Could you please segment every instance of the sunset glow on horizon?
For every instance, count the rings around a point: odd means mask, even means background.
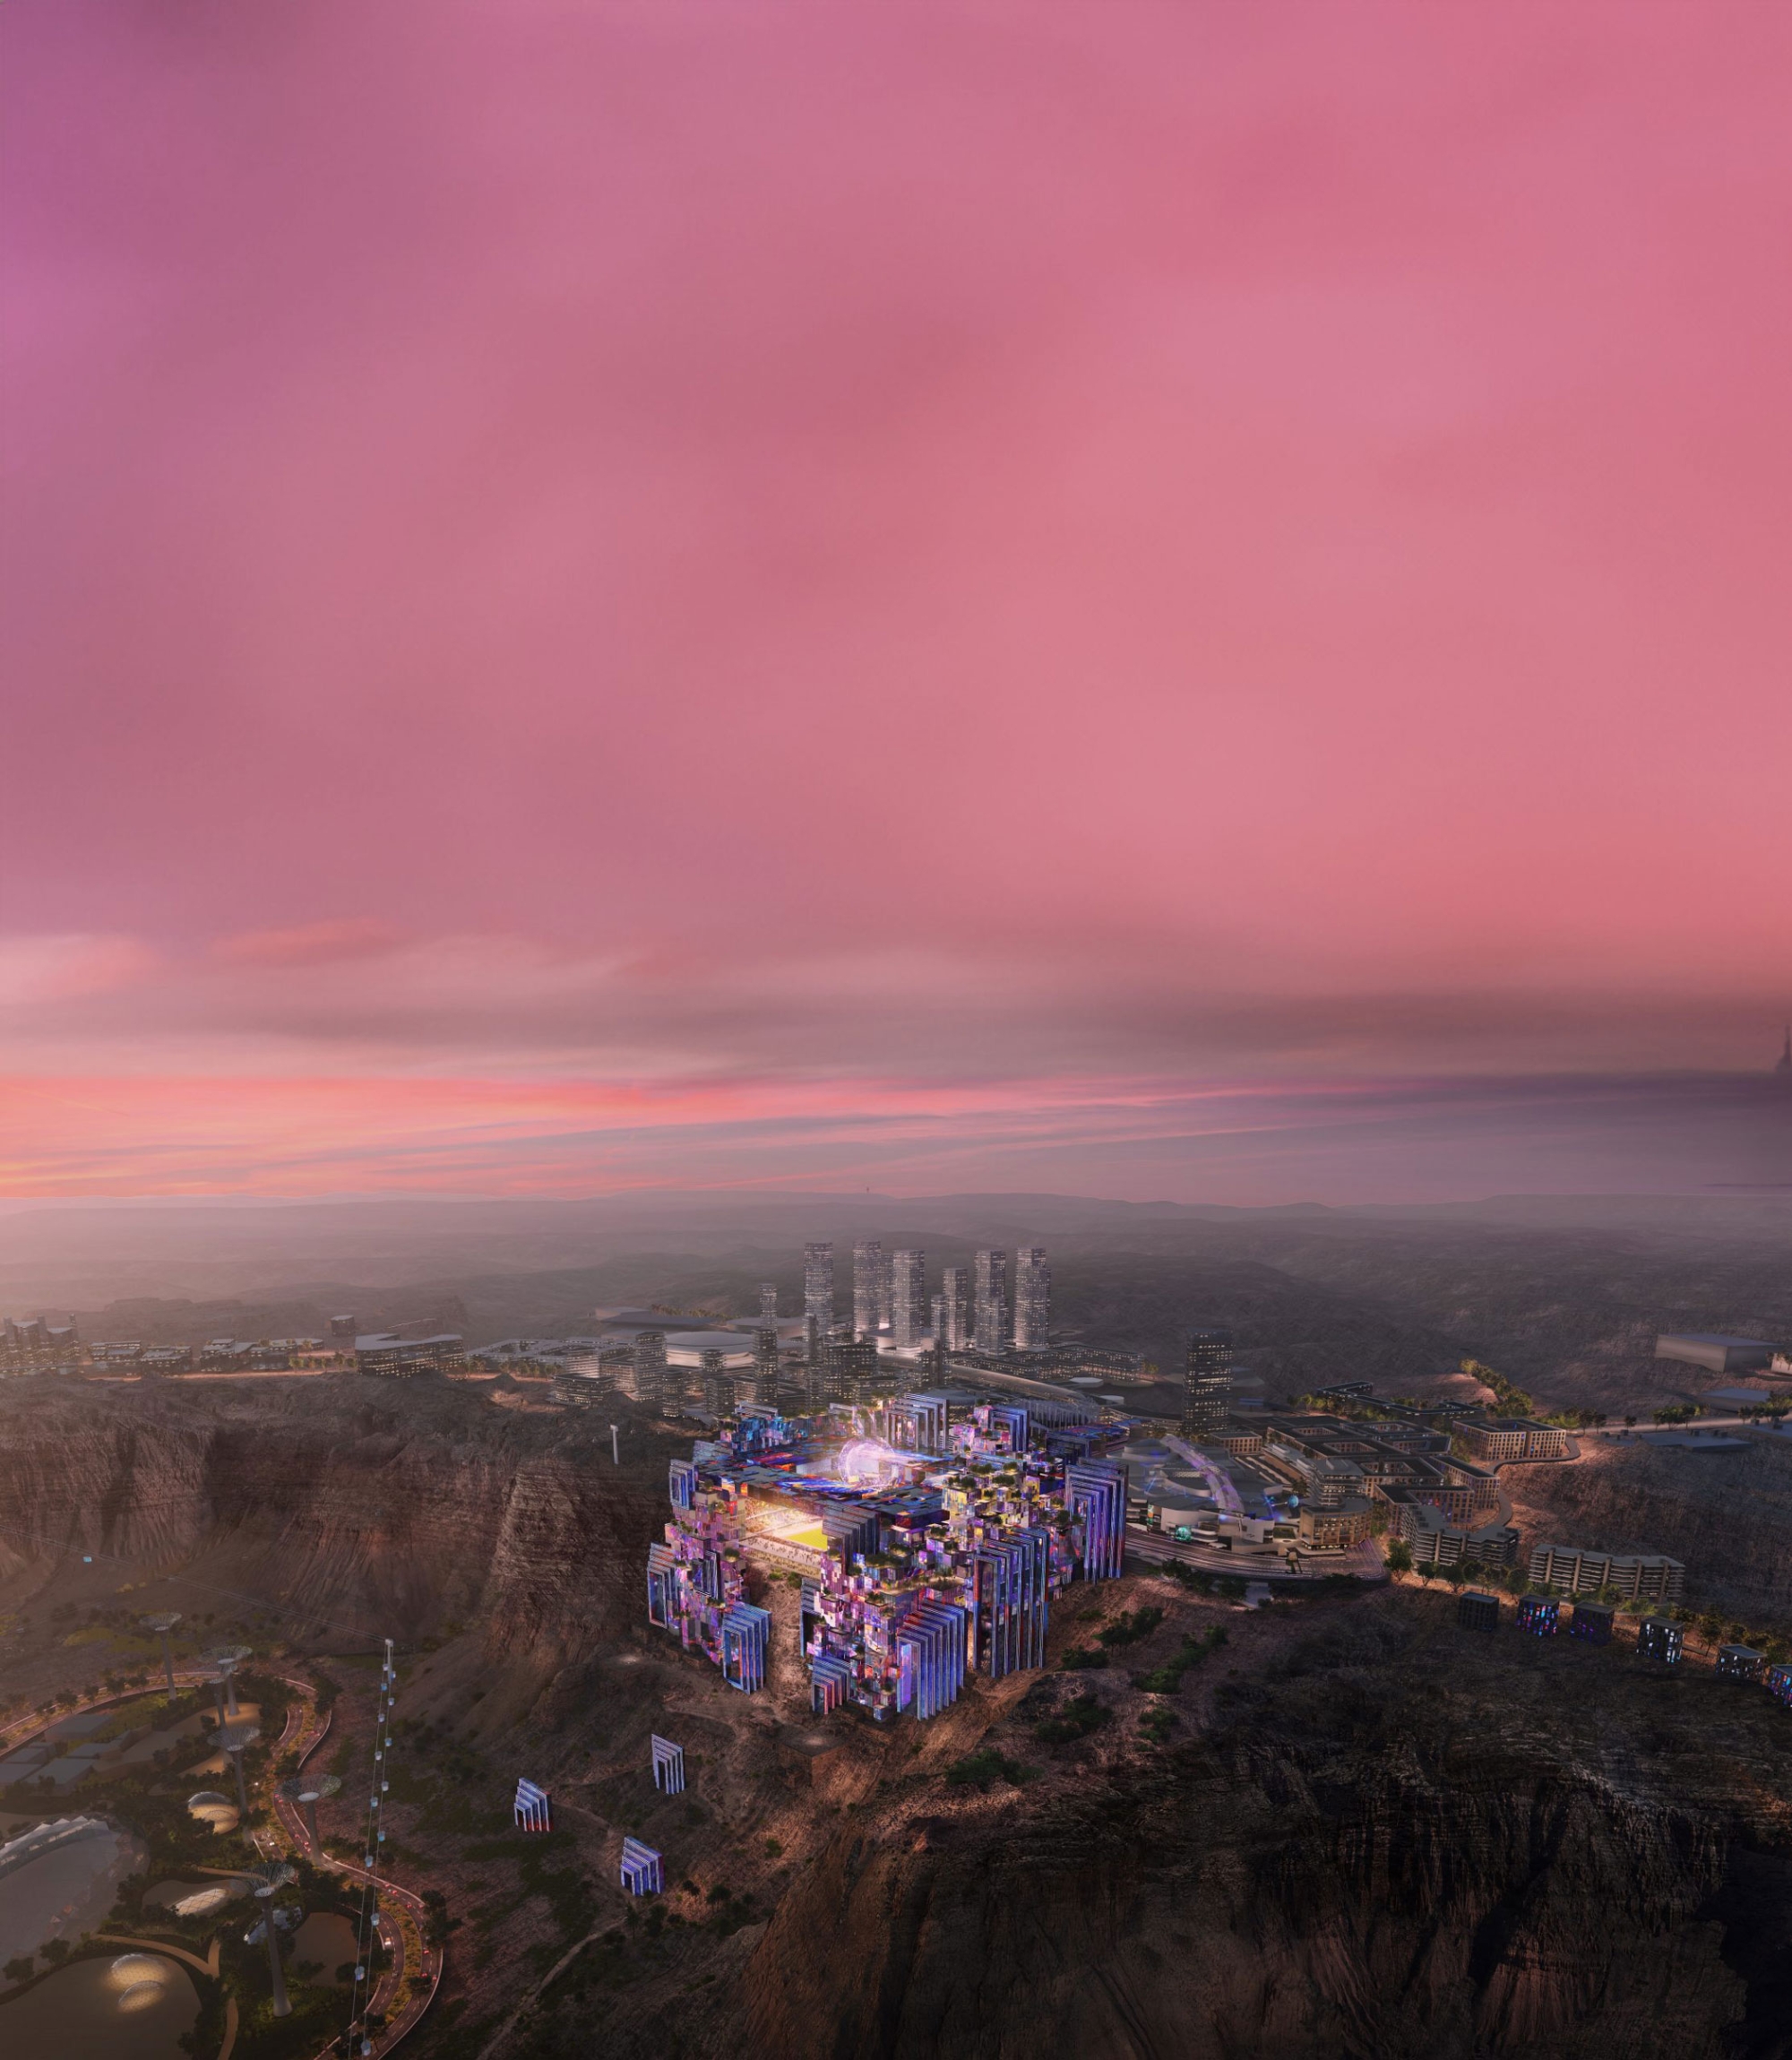
[[[1780,791],[1792,749],[1785,568],[1792,361],[1792,14],[1757,6],[815,7],[313,3],[294,10],[22,0],[0,19],[0,314],[9,455],[0,541],[9,778],[0,831],[0,1197],[411,1191],[576,1195],[643,1185],[1039,1189],[1250,1202],[1783,1179],[1748,1105],[1693,1083],[1767,1074],[1792,1004],[1792,909]]]

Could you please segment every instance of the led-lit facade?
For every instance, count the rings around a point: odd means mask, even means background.
[[[823,1714],[853,1704],[881,1722],[908,1714],[924,1721],[952,1703],[970,1670],[995,1678],[1043,1665],[1051,1599],[1074,1581],[1114,1578],[1122,1569],[1127,1482],[1125,1468],[1104,1456],[1124,1441],[1129,1426],[1092,1421],[1081,1403],[918,1392],[872,1408],[842,1407],[796,1421],[756,1410],[668,1469],[672,1519],[649,1556],[649,1619],[717,1664],[731,1685],[752,1694],[766,1682],[771,1617],[748,1598],[750,1579],[797,1573],[801,1586],[797,1633],[815,1711]]]
[[[625,1892],[637,1896],[659,1895],[664,1892],[663,1859],[660,1854],[631,1837],[625,1837],[620,1870],[620,1884]]]

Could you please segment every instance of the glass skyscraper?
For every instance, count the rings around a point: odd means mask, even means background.
[[[1233,1349],[1232,1332],[1223,1329],[1192,1330],[1188,1335],[1185,1406],[1182,1422],[1183,1435],[1195,1441],[1219,1434],[1226,1423],[1230,1392],[1229,1370]]]
[[[1042,1350],[1049,1342],[1050,1271],[1044,1248],[1032,1247],[1016,1251],[1013,1343],[1017,1350]]]
[[[975,1331],[976,1345],[978,1352],[999,1353],[1007,1350],[1007,1254],[1002,1249],[985,1249],[976,1253],[976,1294]]]

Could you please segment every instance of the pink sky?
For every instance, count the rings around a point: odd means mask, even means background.
[[[1764,1066],[1792,993],[1788,530],[1792,513],[1792,11],[1766,5],[954,5],[198,4],[17,0],[0,14],[6,786],[0,859],[0,1193],[309,1192],[396,1185],[590,1192],[644,1179],[1038,1186],[1254,1201],[1353,1193],[1350,1160],[1244,1165],[1241,1111],[1333,1107],[1380,1083]],[[1478,1194],[1500,1178],[1475,1125],[1425,1178]],[[1172,1163],[1137,1150],[1157,1126],[1198,1141]]]

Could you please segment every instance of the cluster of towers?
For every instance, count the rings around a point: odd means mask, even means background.
[[[860,1240],[852,1246],[852,1340],[888,1338],[898,1349],[915,1350],[930,1339],[948,1350],[975,1349],[986,1355],[1045,1349],[1049,1342],[1050,1270],[1044,1248],[1025,1247],[1016,1251],[1011,1320],[1007,1251],[993,1247],[977,1252],[973,1269],[945,1267],[939,1293],[929,1299],[926,1288],[926,1254],[919,1248],[885,1251],[880,1240]],[[819,1240],[804,1247],[804,1313],[810,1340],[824,1344],[835,1336],[835,1246]],[[767,1321],[775,1320],[775,1296],[762,1289],[762,1311]]]

